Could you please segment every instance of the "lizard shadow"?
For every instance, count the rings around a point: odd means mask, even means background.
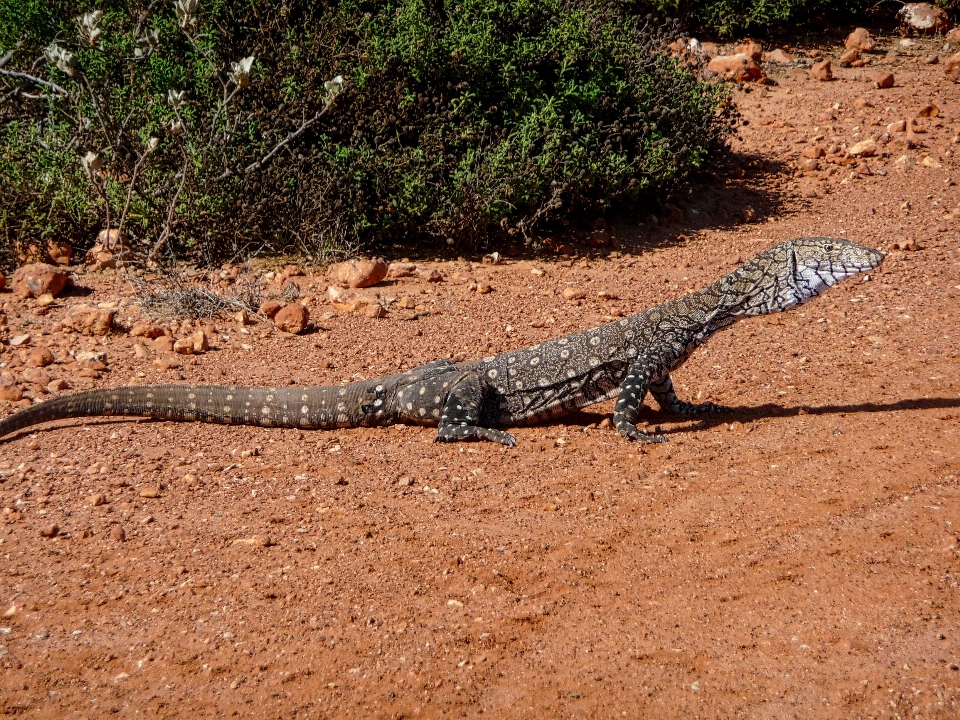
[[[706,430],[735,421],[741,422],[774,417],[790,417],[804,415],[828,415],[960,408],[960,397],[936,397],[930,398],[906,399],[887,403],[873,402],[852,404],[812,406],[804,405],[783,406],[771,403],[755,406],[733,406],[730,413],[705,414],[693,417],[664,412],[645,406],[641,410],[638,416],[638,424],[643,423],[650,425],[667,422],[674,423],[684,423],[682,427],[661,429],[661,433],[667,435],[684,433],[693,430]],[[557,426],[585,426],[599,423],[610,417],[609,413],[581,411],[563,417],[540,427]]]

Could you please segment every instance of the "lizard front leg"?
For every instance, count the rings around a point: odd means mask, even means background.
[[[621,386],[613,417],[614,424],[620,434],[627,439],[648,443],[661,443],[669,441],[665,436],[651,434],[636,428],[636,418],[650,383],[652,368],[649,363],[641,359],[631,364]]]
[[[682,401],[676,395],[670,374],[659,381],[651,382],[649,386],[650,392],[664,411],[685,415],[695,415],[705,413],[726,413],[733,412],[732,408],[711,403],[695,404]]]
[[[468,371],[451,386],[440,420],[436,442],[454,442],[471,439],[483,439],[499,443],[511,447],[515,447],[515,438],[510,434],[503,431],[479,426],[485,393],[484,383],[478,373]]]

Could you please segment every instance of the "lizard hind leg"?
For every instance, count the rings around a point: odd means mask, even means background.
[[[475,439],[481,439],[499,443],[511,447],[515,447],[515,438],[509,433],[499,430],[479,426],[485,393],[482,381],[477,373],[468,373],[455,382],[451,388],[442,412],[438,428],[437,442],[454,442]]]
[[[651,382],[649,386],[650,392],[664,411],[685,415],[695,415],[707,413],[728,413],[733,412],[732,408],[711,403],[695,404],[682,401],[676,395],[670,374],[658,381]]]

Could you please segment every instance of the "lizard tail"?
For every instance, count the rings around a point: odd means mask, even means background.
[[[339,386],[266,388],[200,385],[155,385],[99,389],[77,392],[30,406],[0,421],[0,437],[43,422],[67,418],[97,416],[137,416],[171,420],[274,427],[325,429],[380,424],[385,411],[381,385],[369,382],[357,382]]]

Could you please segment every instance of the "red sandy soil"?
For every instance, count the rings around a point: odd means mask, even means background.
[[[767,246],[801,235],[841,236],[883,249],[913,239],[920,250],[891,251],[879,271],[843,283],[809,305],[783,315],[745,320],[701,347],[675,377],[682,398],[731,404],[733,416],[687,420],[646,409],[641,419],[670,436],[669,445],[632,445],[603,424],[611,404],[551,425],[516,430],[517,446],[433,443],[435,430],[415,427],[310,432],[107,418],[61,421],[0,443],[0,708],[23,717],[399,717],[955,718],[960,716],[960,365],[959,146],[960,88],[918,57],[875,55],[867,69],[834,68],[835,82],[810,81],[806,68],[764,68],[777,84],[734,93],[748,122],[733,145],[739,158],[658,225],[615,226],[618,248],[484,265],[476,258],[422,263],[441,272],[444,282],[403,279],[372,290],[414,297],[429,313],[412,321],[334,312],[326,302],[322,275],[300,279],[318,330],[299,336],[220,320],[211,350],[167,371],[132,353],[135,339],[122,332],[99,338],[61,332],[64,305],[130,298],[134,289],[121,274],[79,272],[76,282],[93,294],[68,294],[50,310],[3,293],[10,334],[29,333],[59,359],[45,371],[80,388],[151,382],[316,385],[384,374],[442,357],[475,357],[525,346],[649,307],[708,283]],[[912,118],[928,99],[940,109],[911,140],[896,132],[865,163],[798,171],[802,149],[883,137],[887,123]],[[108,371],[83,379],[67,352],[106,350]],[[0,360],[18,378],[24,350],[3,344]],[[868,81],[881,69],[895,72],[896,86],[880,91]],[[586,299],[568,303],[560,293],[569,286],[586,290]],[[468,289],[470,279],[494,287],[488,295]],[[5,415],[27,402],[0,404]]]

